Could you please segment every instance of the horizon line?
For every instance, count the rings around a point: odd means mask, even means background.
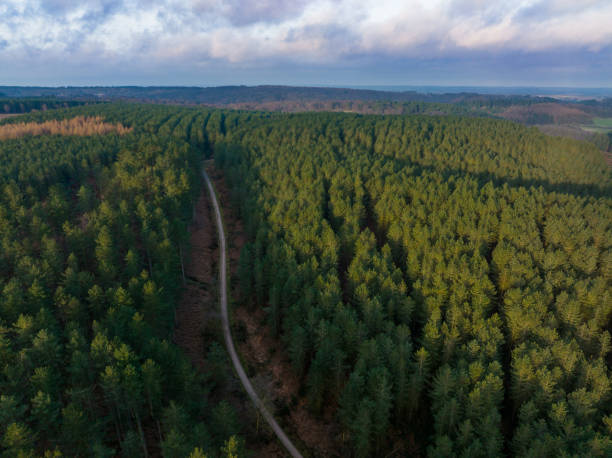
[[[229,87],[277,87],[300,88],[328,88],[347,89],[381,87],[419,87],[426,88],[431,87],[442,88],[446,87],[451,88],[515,88],[536,89],[540,88],[551,89],[601,89],[612,90],[612,86],[574,86],[552,85],[507,85],[501,84],[497,85],[493,84],[393,84],[389,83],[377,84],[348,84],[318,83],[301,84],[273,83],[267,83],[251,84],[242,83],[238,84],[197,85],[183,84],[176,85],[166,84],[96,84],[70,85],[38,85],[0,84],[0,88],[14,87],[25,88],[47,88],[51,89],[70,88],[118,88],[129,87],[148,88],[152,87],[167,88],[197,88],[201,89]]]

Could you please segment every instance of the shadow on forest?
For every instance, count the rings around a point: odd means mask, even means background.
[[[554,183],[543,179],[514,177],[501,176],[487,171],[477,172],[446,167],[442,167],[416,162],[406,158],[389,158],[389,160],[413,169],[412,175],[418,176],[427,173],[437,173],[447,180],[452,177],[459,178],[474,178],[478,183],[480,189],[490,182],[496,187],[500,187],[505,184],[514,188],[522,187],[526,189],[533,188],[541,188],[546,192],[552,192],[562,194],[567,194],[577,197],[586,198],[590,197],[597,198],[612,198],[612,185],[584,184],[569,182]],[[226,158],[231,161],[231,156],[245,154],[245,146],[229,142],[219,142],[215,147],[224,149],[230,156]]]
[[[524,178],[507,177],[501,176],[488,172],[475,172],[464,170],[449,168],[439,168],[431,165],[427,165],[409,161],[404,161],[406,166],[414,169],[414,175],[422,175],[423,173],[432,172],[442,175],[446,181],[451,177],[460,178],[472,178],[476,180],[481,188],[490,182],[496,187],[500,187],[505,184],[511,187],[517,188],[522,187],[527,189],[532,188],[541,188],[546,192],[551,192],[563,194],[568,194],[578,197],[586,198],[590,197],[597,198],[605,197],[609,198],[612,197],[612,185],[581,184],[569,182],[552,183],[548,180]]]

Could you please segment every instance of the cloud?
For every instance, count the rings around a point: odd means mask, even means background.
[[[201,12],[206,13],[215,12],[220,16],[225,17],[232,25],[243,26],[259,22],[268,23],[278,23],[301,14],[304,8],[308,4],[308,0],[265,0],[251,1],[231,0],[223,2],[219,2],[212,0],[198,0],[193,3],[192,8],[196,14]]]
[[[450,41],[459,47],[477,49],[537,51],[580,48],[593,49],[604,47],[612,43],[612,30],[609,26],[608,18],[612,17],[612,3],[595,0],[587,0],[581,3],[558,0],[520,3],[511,8],[507,7],[505,14],[497,16],[497,20],[491,20],[491,16],[481,13],[472,14],[453,24],[449,33]]]
[[[523,53],[535,55],[546,53],[589,53],[601,59],[610,59],[612,3],[608,0],[509,0],[504,3],[485,0],[378,0],[370,3],[359,0],[80,0],[3,0],[0,7],[0,77],[8,62],[39,63],[64,60],[78,64],[131,65],[135,68],[181,64],[195,67],[225,64],[246,68],[283,62],[290,64],[351,65],[360,60],[365,63],[384,55],[389,63],[405,59],[427,60]]]

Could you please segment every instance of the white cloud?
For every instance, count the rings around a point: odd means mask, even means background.
[[[0,62],[19,55],[44,53],[59,58],[88,60],[95,56],[107,59],[132,59],[161,62],[182,59],[201,61],[216,59],[232,62],[253,62],[259,59],[282,59],[319,62],[327,62],[355,55],[380,54],[411,57],[443,56],[458,50],[486,52],[559,50],[565,48],[582,49],[595,52],[612,44],[612,3],[608,0],[524,0],[501,2],[478,0],[379,0],[375,2],[356,0],[165,0],[90,0],[77,3],[64,0],[4,0],[0,6]]]

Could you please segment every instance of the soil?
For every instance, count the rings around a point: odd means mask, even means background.
[[[205,189],[203,189],[195,206],[194,213],[194,219],[190,228],[190,258],[185,260],[185,284],[179,305],[176,310],[174,340],[185,352],[194,365],[201,370],[204,369],[204,323],[219,316],[216,305],[215,286],[215,279],[216,271],[214,267],[217,256],[217,246],[215,228],[210,217],[210,210]]]

